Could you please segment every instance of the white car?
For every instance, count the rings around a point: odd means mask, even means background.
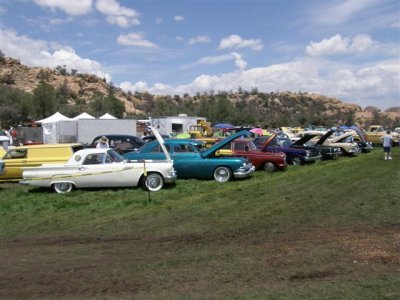
[[[160,143],[165,150],[167,159],[163,160],[137,160],[127,161],[115,151],[113,149],[91,148],[80,150],[74,153],[68,161],[64,164],[47,164],[37,167],[23,168],[23,179],[20,183],[34,186],[45,187],[51,187],[56,193],[64,193],[69,192],[76,188],[115,187],[135,187],[141,185],[150,191],[157,191],[161,189],[165,183],[169,183],[175,181],[177,174],[173,167],[173,162],[170,157],[164,146],[164,142],[161,137]]]

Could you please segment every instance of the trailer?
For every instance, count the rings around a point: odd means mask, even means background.
[[[80,119],[78,120],[59,121],[52,123],[43,124],[41,129],[40,127],[42,138],[34,139],[46,144],[69,143],[75,143],[90,144],[97,135],[116,134],[137,135],[136,120],[132,119]],[[29,130],[25,133],[31,132]]]
[[[190,117],[185,114],[180,114],[177,116],[164,116],[150,117],[149,119],[151,126],[157,129],[161,134],[172,135],[185,132],[189,132],[191,126],[197,125],[199,121],[206,121],[206,118],[202,117]]]

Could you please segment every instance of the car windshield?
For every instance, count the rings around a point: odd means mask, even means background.
[[[106,161],[106,163],[115,162],[120,162],[124,161],[124,158],[114,150],[113,149],[109,149],[107,152]]]
[[[290,139],[278,139],[277,142],[278,145],[282,147],[290,147],[292,145],[292,141],[291,143]]]

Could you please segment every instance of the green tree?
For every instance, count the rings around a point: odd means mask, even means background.
[[[33,100],[35,112],[35,116],[39,117],[44,118],[52,114],[56,111],[57,107],[56,93],[53,86],[45,82],[41,81],[33,91]]]

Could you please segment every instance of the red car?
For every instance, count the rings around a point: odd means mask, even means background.
[[[286,159],[286,155],[281,152],[272,153],[274,152],[263,152],[258,149],[252,140],[246,139],[236,139],[222,148],[218,152],[219,155],[224,155],[239,156],[248,158],[253,164],[257,170],[264,170],[268,172],[272,172],[278,170],[284,170],[287,166]]]

